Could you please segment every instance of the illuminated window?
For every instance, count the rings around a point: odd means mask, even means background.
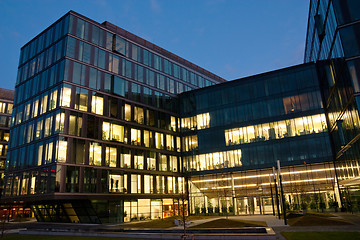
[[[121,160],[120,167],[125,168],[131,168],[131,155],[129,151],[126,151],[126,153],[122,153],[121,156]]]
[[[2,102],[0,102],[0,113],[5,113],[6,105],[6,103]]]
[[[144,123],[144,112],[142,108],[140,107],[134,107],[134,121],[139,123],[142,124]]]
[[[92,113],[99,114],[99,115],[103,115],[103,97],[94,95],[92,97],[92,105],[91,109]]]
[[[64,123],[65,117],[65,113],[57,113],[56,115],[55,122],[56,120],[55,125],[55,133],[59,133],[58,132],[62,133],[64,129]]]
[[[100,145],[97,143],[90,143],[89,154],[89,165],[92,165],[101,166],[101,154],[102,150]]]
[[[47,110],[48,100],[48,96],[49,95],[45,94],[42,96],[40,110],[40,114],[42,114],[46,112]]]
[[[120,125],[116,124],[109,123],[107,122],[103,122],[102,133],[102,139],[105,140],[118,141],[123,142],[124,140],[124,127]]]
[[[171,130],[174,131],[176,131],[176,118],[173,116],[171,116],[171,123],[170,127],[171,125]]]
[[[141,145],[141,132],[140,130],[131,128],[131,144],[134,145]]]
[[[141,155],[134,155],[134,163],[135,169],[144,169],[144,157]]]
[[[33,102],[32,112],[32,116],[31,117],[33,118],[37,116],[38,114],[39,99],[37,97]]]
[[[274,122],[261,124],[239,128],[230,129],[225,131],[225,137],[226,145],[229,146],[239,144],[277,139],[296,136],[311,134],[327,131],[326,119],[324,114],[315,115]],[[188,137],[184,137],[185,140]],[[186,144],[183,146],[186,147]]]
[[[56,151],[57,155],[57,162],[66,162],[67,146],[67,141],[59,140],[57,143],[57,147]]]
[[[155,135],[155,147],[159,149],[163,149],[164,147],[164,134],[156,132]]]
[[[147,170],[156,170],[156,157],[155,159],[156,154],[154,152],[150,152],[148,157],[147,158]]]
[[[166,149],[169,150],[174,150],[174,137],[171,135],[167,134],[166,137]]]
[[[145,147],[153,147],[153,135],[151,131],[144,130],[144,143]]]
[[[170,166],[170,171],[176,172],[178,171],[178,167],[177,162],[178,164],[177,157],[175,156],[170,156],[170,162],[169,160]]]
[[[116,167],[116,161],[117,153],[117,149],[113,147],[106,147],[106,157],[105,162],[106,166],[115,167]]]
[[[131,121],[131,105],[127,104],[125,104],[125,118],[123,118],[127,121]]]
[[[167,164],[167,156],[162,154],[160,154],[159,165],[159,171],[168,171]]]
[[[149,175],[144,175],[144,193],[153,193],[153,176]]]
[[[210,126],[210,114],[208,113],[202,113],[204,114],[199,114],[196,116],[197,122],[197,129],[202,129],[209,128]]]
[[[221,152],[217,152],[205,154],[195,155],[196,156],[185,157],[184,162],[184,167],[191,171],[196,171],[209,170],[226,168],[242,166],[242,153],[240,149],[236,150]]]
[[[126,174],[122,175],[109,174],[109,192],[121,193],[125,193],[126,192],[127,180],[127,176]]]
[[[55,109],[57,106],[57,92],[58,92],[56,88],[53,92],[52,90],[49,101],[49,110]]]
[[[71,97],[71,87],[69,86],[65,86],[61,89],[62,91],[61,96],[60,105],[66,107],[70,107]]]

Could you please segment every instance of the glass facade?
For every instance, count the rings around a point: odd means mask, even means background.
[[[21,51],[14,97],[0,101],[0,169],[5,168],[3,203],[10,204],[21,201],[30,205],[38,221],[97,223],[122,222],[163,218],[179,214],[181,204],[184,200],[189,214],[267,214],[273,210],[274,166],[280,161],[285,195],[285,205],[291,210],[335,208],[341,207],[345,210],[358,211],[360,207],[359,156],[359,110],[360,76],[359,17],[357,0],[311,0],[310,4],[304,64],[227,82],[223,79],[163,49],[108,22],[98,23],[71,11],[61,18],[24,46]]]
[[[298,210],[303,202],[310,204],[315,199],[336,198],[339,193],[334,191],[335,182],[331,146],[316,65],[311,63],[220,84],[211,88],[194,90],[180,95],[181,123],[184,168],[189,176],[190,212],[194,214],[201,213],[206,214],[217,213],[246,214],[257,213],[264,214],[272,212],[271,196],[269,179],[273,178],[272,168],[279,159],[281,164],[286,201],[291,209]],[[315,209],[320,206],[318,201]]]
[[[351,0],[334,0],[330,1],[320,0],[311,0],[305,55],[305,62],[324,60],[318,64],[321,74],[322,89],[326,104],[325,105],[328,127],[330,134],[333,147],[338,184],[341,195],[341,203],[343,210],[352,211],[360,211],[360,194],[359,165],[360,157],[359,150],[359,105],[359,85],[358,76],[359,68],[358,59],[360,55],[359,48],[360,44],[359,37],[359,2]]]
[[[4,172],[6,160],[7,153],[8,151],[8,145],[10,132],[11,114],[12,116],[13,107],[14,91],[0,88],[0,180],[1,182],[0,189],[2,193],[3,189],[3,184]]]
[[[9,202],[24,199],[31,204],[38,221],[91,222],[95,223],[116,222],[162,218],[178,214],[179,204],[185,193],[183,171],[180,155],[180,128],[176,94],[201,87],[210,86],[225,80],[183,59],[114,26],[110,23],[99,24],[76,13],[69,12],[22,48],[19,63],[12,119],[8,119],[6,123],[11,124],[11,140],[6,165],[4,200]],[[38,194],[46,194],[41,203],[34,200]],[[86,204],[80,207],[77,200],[85,197]],[[50,209],[60,212],[59,216],[52,216]],[[56,196],[63,196],[63,201],[55,201]]]

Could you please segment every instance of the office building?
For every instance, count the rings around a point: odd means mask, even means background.
[[[0,89],[0,168],[1,190],[1,194],[2,192],[2,180],[4,176],[4,173],[6,158],[8,146],[10,127],[11,116],[13,107],[14,91],[1,88]]]
[[[333,148],[334,160],[337,175],[338,187],[341,193],[341,201],[344,209],[351,211],[359,211],[360,207],[360,193],[359,160],[360,156],[359,141],[360,136],[359,125],[359,100],[359,79],[360,67],[359,63],[360,51],[359,37],[360,27],[360,16],[359,12],[360,6],[360,2],[353,0],[334,0],[330,1],[316,0],[312,0],[310,5],[304,62],[321,62],[322,68],[320,72],[320,79],[323,91],[326,115]]]
[[[281,162],[285,199],[290,209],[298,210],[306,205],[319,209],[333,206],[325,205],[334,200],[336,196],[334,167],[332,161],[332,154],[317,72],[317,64],[308,63],[220,84],[210,87],[191,91],[180,95],[180,102],[182,122],[183,156],[185,171],[189,177],[190,209],[192,213],[273,214],[274,200],[271,192],[275,191],[272,166],[277,166],[277,160]]]
[[[358,65],[357,15],[355,9],[360,9],[355,1],[311,1],[304,64],[227,82],[220,77],[108,22],[100,24],[72,11],[68,13],[24,46],[21,51],[11,124],[10,140],[5,172],[3,204],[20,204],[30,206],[39,221],[95,223],[122,222],[162,218],[181,214],[184,202],[187,214],[273,214],[278,207],[275,191],[279,185],[277,173],[272,170],[280,162],[285,204],[290,210],[337,208],[358,212],[359,174],[359,158]]]
[[[100,223],[163,218],[176,214],[180,211],[179,205],[184,195],[184,180],[180,158],[179,114],[177,110],[176,94],[225,81],[221,78],[163,49],[108,22],[100,24],[71,11],[24,46],[21,51],[14,103],[10,146],[5,183],[4,203],[20,202],[30,204],[38,221],[52,221]]]

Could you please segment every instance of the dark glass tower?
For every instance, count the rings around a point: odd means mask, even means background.
[[[325,102],[325,108],[329,130],[332,141],[338,184],[342,194],[341,200],[343,209],[351,211],[360,209],[360,180],[359,176],[360,170],[360,148],[358,139],[360,138],[359,122],[360,92],[359,84],[360,74],[360,63],[359,59],[360,55],[360,2],[353,0],[334,0],[330,1],[320,0],[311,0],[310,7],[305,55],[305,62],[313,61],[317,61],[319,65],[320,78]]]

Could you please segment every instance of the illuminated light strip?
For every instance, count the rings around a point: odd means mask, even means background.
[[[282,172],[282,175],[298,174],[307,173],[317,172],[328,171],[333,171],[336,169],[332,168],[326,168],[324,169],[306,170],[302,171],[286,172]],[[255,178],[260,177],[264,177],[273,176],[272,172],[268,174],[264,174],[247,176],[235,177],[233,178],[234,180],[241,179]],[[190,181],[194,183],[207,182],[211,182],[218,181],[231,180],[231,178],[222,178],[220,179],[212,179],[200,180]]]
[[[314,182],[323,181],[332,180],[335,178],[322,178],[318,179],[313,179],[303,180],[285,181],[281,183],[283,184],[299,183],[306,182]],[[253,187],[256,187],[260,185],[265,186],[270,185],[270,183],[262,183],[260,184],[254,184],[238,185],[234,185],[234,188]],[[220,187],[213,187],[210,189],[220,189],[231,188],[231,186],[224,186]],[[200,190],[207,190],[210,188],[200,188]]]
[[[258,185],[256,184],[249,184],[245,185],[235,185],[234,188],[239,188],[250,187],[254,187]],[[217,190],[215,189],[220,189],[231,188],[231,186],[224,186],[222,187],[214,187],[210,189],[212,189]],[[208,190],[209,188],[200,188],[200,190]]]

